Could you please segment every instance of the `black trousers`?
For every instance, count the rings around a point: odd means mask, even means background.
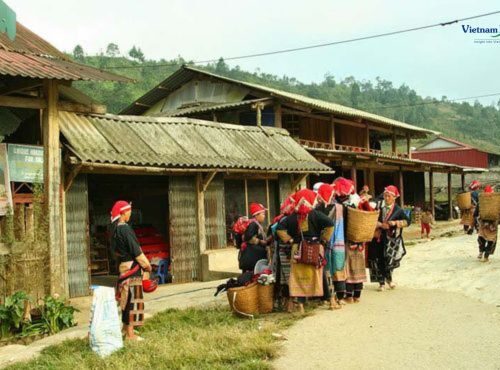
[[[346,297],[349,298],[360,298],[362,290],[363,290],[363,284],[362,282],[360,283],[346,283]]]
[[[484,257],[488,259],[489,255],[493,254],[496,248],[496,241],[488,241],[481,236],[479,236],[478,239],[479,249],[480,253],[484,253]]]

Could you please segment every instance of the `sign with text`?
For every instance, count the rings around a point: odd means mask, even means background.
[[[42,146],[21,145],[15,144],[9,144],[7,156],[10,181],[13,182],[42,183],[43,181],[43,170],[44,150]]]
[[[7,148],[6,144],[0,144],[0,217],[6,214],[9,207],[10,206],[12,210],[12,200],[10,184],[8,167],[7,162]]]

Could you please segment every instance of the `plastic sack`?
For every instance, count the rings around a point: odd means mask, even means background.
[[[123,347],[123,340],[121,332],[121,328],[114,288],[99,286],[93,287],[93,298],[91,310],[90,333],[90,345],[92,350],[101,357],[105,357]]]

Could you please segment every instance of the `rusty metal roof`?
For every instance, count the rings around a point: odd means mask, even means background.
[[[225,110],[242,107],[242,106],[251,105],[258,103],[265,102],[271,100],[268,98],[263,98],[259,99],[255,99],[245,100],[237,102],[224,103],[220,104],[202,104],[190,107],[176,109],[176,110],[157,113],[152,116],[167,117],[180,117],[188,115],[202,113],[219,111],[220,110]]]
[[[131,79],[74,62],[68,56],[61,52],[49,43],[28,29],[18,22],[17,27],[16,36],[14,40],[10,40],[6,34],[0,32],[0,75],[18,76],[34,78],[49,79],[74,80],[91,80],[112,81],[131,82]]]
[[[238,85],[268,94],[270,97],[274,97],[293,104],[300,104],[320,112],[337,114],[343,117],[359,119],[364,119],[371,122],[386,126],[403,129],[412,132],[415,137],[424,137],[430,134],[438,134],[437,132],[415,126],[382,116],[337,104],[332,102],[311,98],[306,96],[285,91],[257,84],[251,83],[222,76],[190,66],[185,65],[177,71],[123,110],[121,114],[143,114],[147,109],[193,78],[200,75]]]
[[[329,167],[320,163],[291,137],[286,130],[276,128],[234,125],[186,118],[172,118],[139,116],[97,115],[60,112],[61,131],[68,143],[69,148],[84,163],[116,164],[147,167],[174,168],[188,168],[204,170],[220,170],[237,172],[239,170],[271,171],[295,173],[320,173],[333,172]]]

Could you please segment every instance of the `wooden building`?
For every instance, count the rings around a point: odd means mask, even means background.
[[[166,118],[65,113],[59,114],[66,165],[70,174],[67,179],[67,228],[70,229],[70,222],[77,224],[67,235],[68,243],[86,251],[78,265],[82,268],[88,266],[88,236],[92,240],[96,230],[109,225],[109,209],[115,200],[124,199],[132,202],[140,223],[154,227],[170,242],[173,282],[184,282],[206,279],[201,270],[201,257],[206,252],[231,247],[230,227],[237,217],[248,213],[248,203],[253,201],[263,203],[268,209],[268,220],[279,211],[279,203],[309,174],[332,173],[331,169],[318,161],[291,138],[286,130],[268,127],[250,127],[184,118]],[[89,287],[90,273],[75,279],[70,278],[70,292]],[[90,216],[89,233],[82,227]]]
[[[68,250],[65,240],[66,234],[65,211],[67,174],[61,160],[60,131],[59,112],[73,112],[104,113],[106,108],[71,87],[72,81],[114,81],[129,82],[129,79],[74,62],[66,55],[19,23],[12,22],[8,27],[8,33],[0,33],[0,135],[3,143],[38,145],[43,148],[44,216],[47,228],[46,240],[33,242],[48,244],[44,250],[44,256],[30,257],[28,250],[19,265],[20,270],[31,274],[26,276],[19,274],[8,278],[17,279],[14,285],[18,289],[24,289],[24,281],[40,281],[45,292],[64,294],[68,292],[68,271],[72,268],[71,259],[80,252]],[[7,188],[11,186],[14,211],[27,219],[19,221],[27,228],[32,221],[32,183],[8,183]],[[11,249],[22,246],[26,239],[21,234],[22,243],[2,249],[1,254],[18,252]]]
[[[224,77],[190,66],[184,66],[123,110],[121,114],[174,117],[187,117],[261,127],[273,126],[286,129],[293,138],[320,161],[336,171],[336,176],[342,175],[355,181],[358,189],[366,183],[375,194],[380,194],[386,185],[393,183],[401,189],[401,203],[423,206],[425,201],[424,172],[429,172],[431,185],[434,171],[446,173],[451,185],[451,174],[464,174],[465,166],[412,158],[411,139],[423,138],[436,133],[432,131],[377,115],[332,103],[255,84]],[[333,174],[309,177],[309,182],[332,181]],[[428,200],[433,204],[433,192]],[[399,152],[401,142],[405,149]]]

